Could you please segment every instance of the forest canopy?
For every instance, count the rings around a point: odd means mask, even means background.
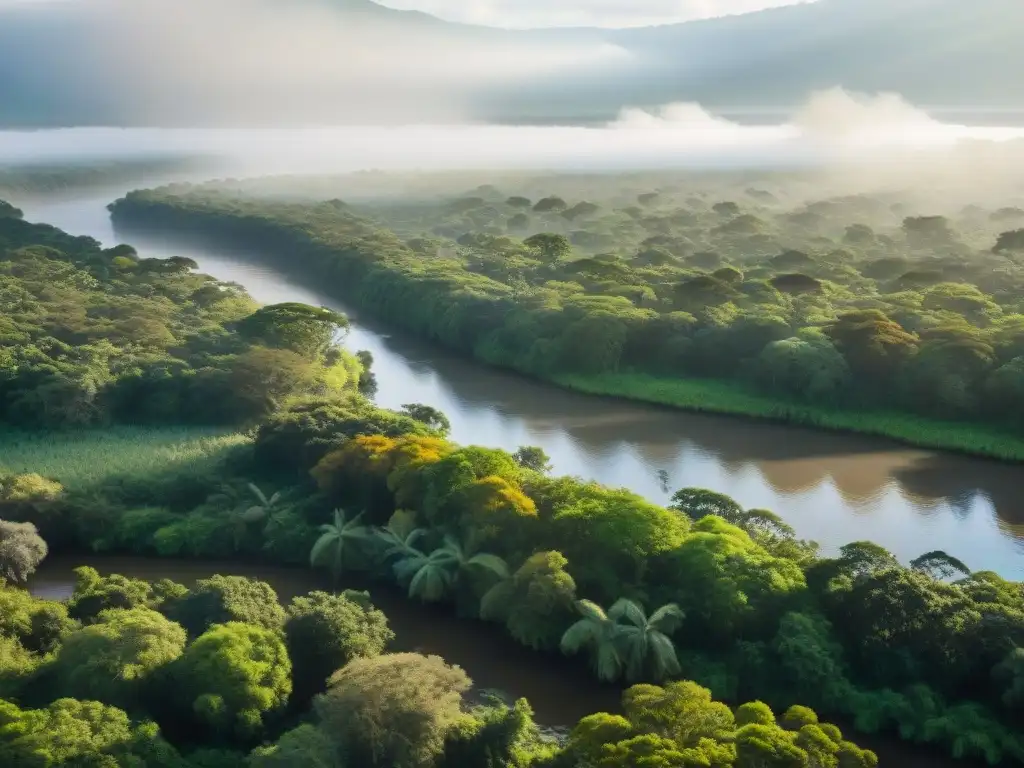
[[[195,273],[192,260],[178,256],[165,260],[141,258],[129,245],[105,249],[90,237],[74,237],[46,225],[25,223],[17,209],[0,206],[0,423],[18,427],[79,427],[114,423],[235,425],[261,418],[290,397],[356,389],[363,367],[353,355],[333,346],[336,333],[348,320],[328,310],[289,304],[260,309],[241,289]]]
[[[182,229],[259,249],[268,259],[287,252],[289,269],[316,276],[346,299],[379,317],[478,359],[595,391],[651,400],[654,383],[699,379],[726,384],[718,407],[757,415],[795,413],[794,418],[827,425],[829,412],[850,413],[842,424],[857,428],[857,414],[894,412],[946,424],[945,447],[1024,456],[1018,440],[998,448],[999,434],[1020,438],[1024,408],[1024,314],[1023,209],[1008,205],[954,207],[940,198],[925,201],[896,193],[822,195],[812,180],[795,173],[753,178],[724,174],[641,177],[516,177],[456,194],[442,176],[433,195],[423,189],[429,176],[411,178],[409,192],[395,192],[400,177],[273,179],[172,186],[131,193],[113,205],[114,220],[124,227]],[[761,406],[749,406],[728,387],[759,396]],[[913,441],[915,430],[907,426],[893,435]],[[350,189],[353,202],[345,203],[335,196]],[[679,396],[683,406],[702,407],[701,403]],[[972,424],[978,431],[976,439],[963,438]]]

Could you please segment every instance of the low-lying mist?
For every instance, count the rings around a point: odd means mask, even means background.
[[[80,162],[174,156],[207,158],[206,177],[293,174],[333,174],[364,170],[497,170],[600,171],[688,169],[817,169],[847,179],[852,188],[865,189],[907,185],[956,186],[975,198],[1001,195],[1020,186],[1015,170],[1024,156],[1024,129],[946,124],[892,94],[861,96],[836,89],[815,94],[783,124],[747,127],[718,117],[694,104],[671,104],[657,110],[624,109],[616,120],[599,127],[520,127],[465,123],[368,127],[353,126],[294,129],[135,129],[89,128],[26,132],[0,132],[0,164]]]

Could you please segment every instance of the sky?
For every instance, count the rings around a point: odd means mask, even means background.
[[[817,0],[373,0],[382,5],[398,9],[423,11],[447,20],[498,27],[527,28],[566,26],[630,27],[669,23],[751,12],[768,8]],[[0,4],[53,2],[55,0],[0,0]]]
[[[509,28],[563,26],[625,27],[669,23],[743,13],[815,0],[378,0],[380,4],[395,8],[423,11],[448,20]]]

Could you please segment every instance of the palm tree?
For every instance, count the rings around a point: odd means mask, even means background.
[[[258,502],[246,509],[243,515],[247,522],[258,522],[263,520],[272,515],[276,510],[277,503],[281,498],[281,492],[275,492],[269,499],[254,483],[248,483],[247,486]]]
[[[681,671],[673,643],[669,637],[679,626],[684,618],[684,612],[674,603],[664,605],[648,617],[641,605],[622,597],[608,610],[608,617],[617,623],[617,631],[613,640],[617,644],[620,654],[626,665],[626,677],[631,680],[639,680],[649,668],[657,681]]]
[[[460,543],[452,536],[446,535],[441,546],[427,554],[411,546],[403,545],[404,555],[394,566],[396,577],[401,581],[409,580],[409,596],[429,601],[435,601],[442,598],[464,573],[481,570],[502,578],[508,578],[509,572],[507,564],[498,556],[486,553],[468,554]]]
[[[322,534],[312,548],[310,555],[311,566],[325,565],[329,567],[335,580],[339,577],[354,549],[373,536],[368,528],[359,523],[364,513],[357,514],[352,520],[347,520],[347,513],[337,508],[334,512],[334,524],[325,524],[320,527]]]
[[[423,528],[414,528],[406,532],[390,523],[387,527],[374,529],[374,535],[382,546],[381,556],[385,561],[397,556],[405,557],[415,555],[418,551],[415,547],[415,543],[429,532]]]
[[[591,601],[583,599],[576,602],[576,607],[582,617],[566,630],[561,640],[560,646],[563,653],[567,655],[577,653],[582,648],[586,647],[590,649],[593,668],[601,680],[610,682],[616,680],[621,674],[623,662],[616,640],[620,628],[616,621],[604,611],[602,607]]]
[[[408,593],[410,598],[416,597],[425,601],[436,601],[442,599],[454,582],[455,571],[454,562],[444,549],[439,548],[428,554],[411,547],[407,554],[394,564],[393,569],[396,577],[400,582],[409,581]]]
[[[510,574],[507,563],[499,556],[487,553],[478,553],[470,555],[459,541],[450,535],[446,535],[440,550],[446,553],[456,565],[456,578],[464,573],[474,571],[482,571],[495,576],[500,580],[509,578]]]

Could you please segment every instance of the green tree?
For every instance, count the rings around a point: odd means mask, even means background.
[[[870,385],[875,388],[883,386],[916,350],[916,338],[896,322],[879,310],[860,310],[841,314],[836,321],[825,327],[826,333],[847,361],[853,374],[862,385]]]
[[[237,576],[223,576],[218,574],[206,579],[199,580],[184,596],[170,603],[166,608],[167,615],[182,625],[192,637],[202,634],[213,625],[231,622],[243,622],[272,630],[279,630],[284,623],[285,615],[276,593],[270,585],[258,580]]]
[[[262,307],[239,324],[239,330],[243,335],[264,346],[281,348],[315,358],[325,353],[332,344],[339,332],[348,328],[347,316],[325,308],[318,308],[298,303],[283,303]]]
[[[536,649],[552,649],[557,647],[565,626],[571,621],[575,606],[575,582],[565,569],[568,560],[558,552],[539,552],[529,557],[511,577],[497,582],[482,598],[480,614],[485,619],[504,622],[511,635],[521,643]]]
[[[133,579],[117,574],[102,576],[93,568],[85,565],[74,569],[75,577],[75,585],[71,598],[68,602],[69,616],[87,623],[93,620],[106,610],[113,609],[129,609],[137,607],[156,607],[159,601],[150,583],[140,579]]]
[[[572,253],[572,245],[564,235],[552,233],[538,233],[524,240],[524,245],[533,251],[538,259],[548,264],[553,264],[557,262],[566,260]]]
[[[35,525],[31,523],[20,523],[0,520],[0,578],[16,583],[24,583],[47,555],[48,549],[46,542],[39,536]]]
[[[219,734],[247,740],[259,735],[268,719],[283,710],[291,691],[291,663],[280,632],[255,625],[230,622],[211,627],[187,648],[172,670],[173,682],[181,696],[198,720]]]
[[[175,768],[181,762],[172,747],[162,740],[155,724],[147,722],[134,726],[124,711],[93,701],[80,701],[65,698],[54,701],[46,709],[22,710],[10,702],[0,700],[0,764],[14,768],[49,768],[59,766],[96,766],[102,768],[145,766],[149,768]]]
[[[406,404],[401,407],[401,412],[411,418],[424,424],[443,437],[448,435],[451,429],[451,424],[445,414],[431,406],[420,404]]]
[[[144,687],[156,672],[179,657],[185,647],[186,633],[182,627],[149,608],[138,607],[127,610],[117,609],[102,611],[96,623],[69,634],[61,647],[53,666],[59,691],[74,698],[100,701],[132,711],[139,706],[145,691]]]
[[[816,402],[835,400],[849,384],[849,370],[846,362],[828,340],[812,341],[794,338],[769,343],[760,354],[758,360],[758,378],[766,388],[779,394]]]
[[[912,560],[909,566],[914,570],[926,573],[937,579],[950,579],[956,576],[963,577],[970,576],[971,571],[962,561],[942,551],[932,551]]]
[[[293,599],[287,610],[288,616],[284,628],[289,655],[293,663],[294,698],[299,701],[305,701],[324,689],[327,678],[335,671],[357,658],[366,658],[380,655],[394,638],[385,615],[371,605],[343,594],[334,595],[318,591]]]
[[[512,455],[519,465],[525,468],[542,473],[550,472],[552,468],[550,458],[542,448],[534,446],[522,446]]]
[[[346,764],[380,768],[428,768],[442,752],[447,731],[462,717],[462,695],[471,687],[471,681],[461,669],[447,665],[440,657],[403,653],[355,660],[335,673],[329,681],[327,692],[316,699],[315,709],[324,730],[346,758]]]
[[[331,740],[321,729],[309,724],[304,724],[283,734],[275,744],[256,748],[249,756],[248,768],[345,768],[345,763],[338,755]]]
[[[1008,706],[1024,710],[1024,648],[1013,648],[999,664],[993,670],[993,678],[1002,685],[1002,700]]]
[[[1024,251],[1024,229],[1019,229],[1000,233],[996,243],[993,247],[993,252],[998,253],[1009,251]]]
[[[38,599],[22,589],[0,584],[0,636],[11,638],[30,652],[46,654],[55,651],[66,635],[77,627],[77,623],[69,618],[66,604],[55,601]]]

